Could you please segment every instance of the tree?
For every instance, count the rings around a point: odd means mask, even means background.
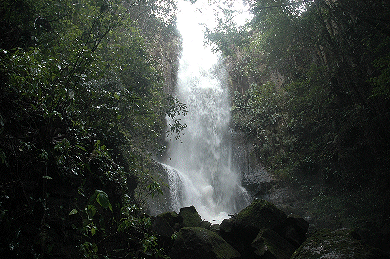
[[[99,255],[114,255],[117,248],[125,244],[112,245],[108,240],[122,236],[134,238],[129,254],[151,253],[159,257],[163,255],[148,227],[150,220],[144,217],[132,194],[138,183],[155,191],[160,191],[158,183],[149,174],[153,156],[157,156],[163,148],[163,140],[166,129],[165,116],[174,117],[184,111],[184,105],[179,103],[163,90],[165,82],[152,54],[152,49],[139,28],[140,16],[136,19],[132,17],[138,10],[153,16],[157,10],[155,4],[165,1],[70,1],[66,0],[40,1],[2,1],[1,43],[0,127],[0,175],[2,179],[0,197],[1,231],[1,253],[13,257],[37,257],[64,256],[95,258]],[[153,25],[156,29],[165,23],[156,18]]]
[[[241,32],[222,24],[207,37],[216,44],[226,57],[234,90],[240,93],[235,100],[235,127],[249,134],[257,147],[256,153],[271,170],[295,178],[308,179],[309,175],[321,178],[330,183],[341,181],[348,188],[355,188],[365,184],[380,181],[389,164],[386,158],[389,145],[387,134],[388,108],[387,81],[388,59],[380,53],[388,53],[387,19],[390,8],[386,2],[345,1],[249,1],[254,18]],[[271,125],[262,119],[273,115],[281,115],[279,122]],[[371,172],[373,163],[375,168],[376,175]],[[271,96],[272,101],[263,101],[270,99],[264,96]],[[259,92],[263,97],[257,98]],[[250,117],[249,121],[241,120]],[[306,10],[301,12],[298,8]]]

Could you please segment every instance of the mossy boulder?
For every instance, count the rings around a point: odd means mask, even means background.
[[[179,216],[181,216],[183,219],[183,226],[186,227],[200,227],[202,224],[202,220],[195,207],[193,206],[189,206],[191,207],[185,207],[180,209]]]
[[[280,235],[290,242],[293,245],[297,248],[306,240],[306,234],[308,230],[309,226],[309,223],[302,218],[288,217],[285,221],[277,226],[272,230],[274,230]]]
[[[152,217],[152,224],[151,229],[157,236],[159,241],[159,245],[160,245],[166,249],[170,249],[170,248],[173,244],[173,242],[172,237],[174,233],[180,230],[180,229],[183,225],[183,219],[175,212],[167,212],[158,215],[154,217]]]
[[[183,218],[179,216],[176,212],[168,212],[160,214],[153,218],[152,228],[155,233],[161,236],[170,238],[174,233],[175,232],[180,230],[180,229],[183,225]]]
[[[237,214],[232,220],[234,225],[237,226],[244,227],[250,229],[254,229],[257,233],[261,229],[268,228],[272,229],[287,219],[287,217],[284,212],[280,210],[275,206],[271,203],[263,199],[259,199],[252,202],[252,204],[247,207]]]
[[[218,235],[214,232],[200,227],[185,227],[180,230],[177,235],[170,253],[170,257],[173,259],[180,259],[184,258],[189,259],[198,259],[202,258],[213,259],[227,259],[240,258],[240,253],[237,251]]]
[[[242,254],[243,258],[260,258],[260,255],[256,254],[257,249],[252,246],[253,241],[261,230],[268,229],[274,229],[286,222],[287,216],[272,204],[264,200],[260,199],[252,202],[253,203],[244,209],[232,218],[223,221],[220,226],[220,235],[237,250]]]
[[[210,222],[206,221],[202,221],[200,225],[200,227],[210,230],[211,230],[211,228],[212,224]]]
[[[299,249],[295,251],[291,259],[306,259],[327,258],[350,259],[348,258],[361,259],[381,259],[390,258],[385,253],[377,249],[371,247],[363,243],[355,232],[349,229],[340,229],[335,231],[327,230],[321,230],[314,234],[303,243]]]

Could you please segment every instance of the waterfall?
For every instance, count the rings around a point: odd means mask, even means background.
[[[218,54],[212,52],[211,48],[204,46],[204,36],[203,27],[199,24],[207,21],[211,17],[206,15],[207,9],[201,11],[187,1],[179,1],[178,27],[183,39],[183,47],[178,74],[178,82],[176,95],[179,100],[187,105],[188,114],[180,119],[188,126],[179,140],[171,140],[169,151],[169,157],[165,164],[168,174],[172,209],[177,210],[181,207],[194,205],[203,219],[212,222],[219,223],[230,214],[236,213],[248,204],[249,197],[245,190],[240,184],[241,179],[235,170],[231,162],[231,146],[229,125],[230,117],[230,108],[226,72]],[[202,5],[202,1],[198,0],[197,4]]]

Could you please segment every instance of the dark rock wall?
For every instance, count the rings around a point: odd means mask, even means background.
[[[259,198],[268,193],[275,182],[275,178],[271,176],[261,164],[258,159],[254,153],[253,143],[247,141],[244,134],[236,131],[232,131],[232,162],[235,168],[240,175],[242,180],[242,185],[248,192],[252,197],[257,197]]]

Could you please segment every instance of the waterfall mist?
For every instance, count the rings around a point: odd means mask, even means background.
[[[183,48],[178,75],[178,83],[176,93],[177,98],[187,105],[188,114],[180,119],[188,126],[179,140],[171,140],[169,151],[169,159],[166,161],[172,205],[172,209],[177,210],[181,207],[194,205],[203,219],[212,222],[219,223],[230,214],[236,213],[248,204],[249,198],[245,190],[240,184],[240,178],[231,162],[231,146],[229,125],[230,117],[230,110],[228,90],[226,79],[226,72],[218,54],[212,52],[210,47],[203,46],[204,34],[201,24],[209,17],[188,2],[179,1],[178,27],[183,39]]]

